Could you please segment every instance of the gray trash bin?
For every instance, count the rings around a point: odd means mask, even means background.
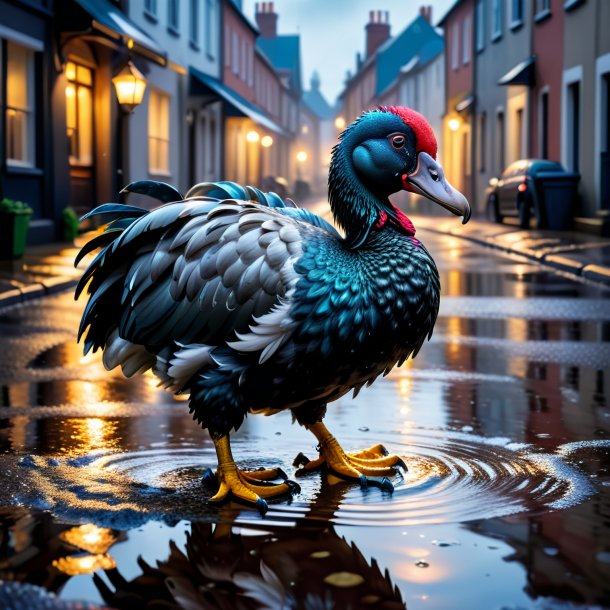
[[[539,227],[552,230],[568,230],[572,227],[576,206],[578,183],[581,175],[574,173],[540,172],[535,175],[534,180],[537,195]]]

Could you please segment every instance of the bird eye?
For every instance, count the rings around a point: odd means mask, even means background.
[[[398,150],[404,147],[406,140],[405,136],[400,134],[394,134],[389,137],[391,143],[393,147],[393,148]]]

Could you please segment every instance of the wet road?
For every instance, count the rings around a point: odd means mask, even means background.
[[[98,356],[83,357],[74,337],[83,303],[75,304],[67,293],[0,311],[0,463],[3,489],[0,510],[0,579],[39,584],[69,600],[82,599],[118,608],[392,608],[560,609],[610,606],[610,405],[610,304],[608,290],[571,280],[462,241],[419,231],[419,236],[437,260],[444,293],[434,336],[417,357],[361,393],[355,400],[345,397],[330,407],[326,423],[348,450],[380,443],[405,457],[410,471],[394,479],[394,495],[314,474],[300,480],[302,492],[291,501],[272,504],[265,518],[236,504],[210,509],[199,477],[215,461],[212,443],[190,419],[185,403],[158,389],[152,375],[126,381],[119,373],[104,371]],[[272,417],[250,416],[232,446],[238,463],[251,467],[277,465],[293,475],[292,461],[298,452],[315,455],[315,440],[284,413]]]

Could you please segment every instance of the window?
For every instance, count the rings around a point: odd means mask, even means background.
[[[231,31],[228,25],[225,25],[224,42],[225,66],[228,69],[231,65]]]
[[[540,157],[544,159],[548,159],[548,117],[549,111],[548,106],[549,96],[548,91],[541,92],[540,101]]]
[[[535,13],[535,18],[536,22],[542,21],[545,18],[550,16],[551,12],[551,0],[536,0]]]
[[[479,123],[478,138],[479,142],[478,151],[478,165],[480,173],[485,171],[486,153],[486,141],[487,135],[486,131],[487,125],[487,117],[485,111],[479,115]]]
[[[496,166],[496,170],[497,176],[501,174],[505,165],[505,128],[504,111],[501,110],[497,112],[496,119],[496,152],[495,156]]]
[[[231,57],[232,71],[235,75],[239,75],[239,68],[240,50],[239,39],[236,31],[232,31],[231,36],[232,44],[231,53]]]
[[[189,33],[189,40],[191,45],[197,49],[199,48],[199,8],[200,0],[190,0],[190,10]]]
[[[168,0],[168,30],[175,34],[179,34],[179,0]]]
[[[157,0],[144,0],[144,13],[146,16],[154,18],[156,21],[157,17]]]
[[[67,62],[65,72],[67,81],[66,90],[66,126],[69,145],[69,160],[71,165],[91,165],[93,161],[93,86],[92,72],[89,68],[72,62]]]
[[[455,72],[459,67],[459,23],[454,23],[452,30],[452,47],[451,56],[452,68]]]
[[[573,10],[583,4],[584,4],[585,0],[565,0],[564,3],[564,10],[567,11]]]
[[[214,4],[215,0],[204,0],[205,4],[205,50],[210,59],[214,59],[214,42],[213,37],[216,30],[215,25],[215,8]]]
[[[465,16],[463,23],[462,52],[462,61],[464,65],[468,64],[470,60],[471,34],[471,21],[469,16]]]
[[[511,28],[515,29],[523,24],[523,0],[512,0]]]
[[[476,9],[476,51],[482,51],[485,46],[485,4],[484,0],[477,0]]]
[[[568,169],[574,172],[579,172],[580,164],[580,123],[581,119],[580,114],[580,82],[576,81],[569,84],[567,88],[567,139],[568,147],[567,151],[568,155],[567,160]]]
[[[148,131],[149,136],[148,139],[149,148],[148,152],[149,160],[149,172],[153,174],[169,174],[169,96],[166,95],[156,90],[151,89],[149,98]]]
[[[35,162],[34,139],[34,51],[8,41],[7,46],[6,108],[6,158],[9,165],[27,166],[32,167]]]
[[[502,20],[503,4],[503,0],[492,0],[492,21],[491,40],[494,41],[499,39],[502,35]]]

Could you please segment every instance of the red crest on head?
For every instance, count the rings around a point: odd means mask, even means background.
[[[380,107],[381,111],[389,112],[400,117],[402,121],[414,131],[416,138],[416,152],[425,152],[435,159],[437,154],[437,141],[433,129],[423,115],[409,108],[400,106],[390,106],[388,107]]]

